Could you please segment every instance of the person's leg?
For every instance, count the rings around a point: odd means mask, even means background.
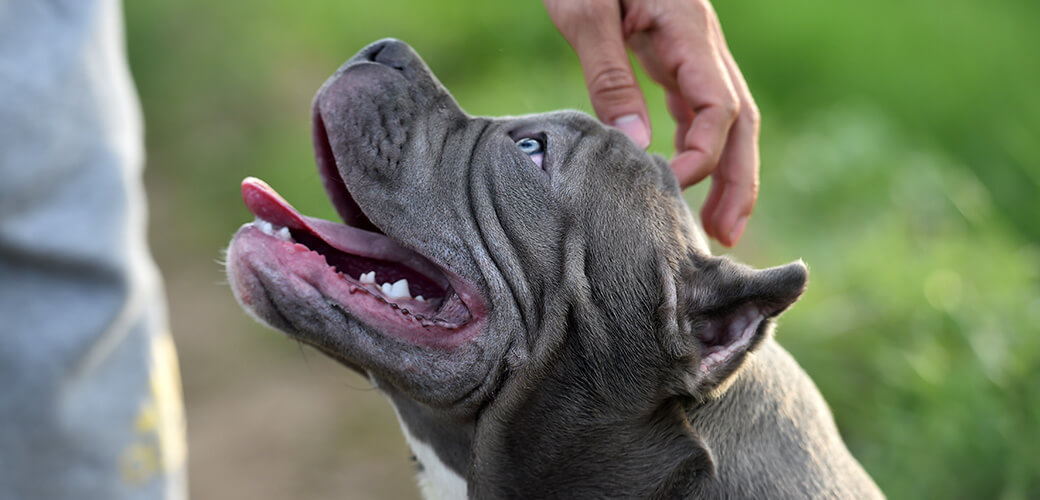
[[[184,424],[176,357],[167,328],[160,279],[146,246],[144,197],[141,183],[142,147],[141,115],[125,59],[121,7],[117,0],[10,0],[0,3],[0,385],[0,498],[65,499],[177,499],[186,497]]]

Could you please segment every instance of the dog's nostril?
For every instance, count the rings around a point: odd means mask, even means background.
[[[367,57],[370,61],[379,63],[403,71],[407,66],[412,57],[411,51],[407,45],[401,41],[389,39],[381,41],[370,47]]]
[[[379,54],[385,47],[385,43],[379,43],[369,48],[369,49],[366,55],[368,60],[375,62]]]

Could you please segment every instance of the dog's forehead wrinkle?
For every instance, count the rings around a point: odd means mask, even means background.
[[[515,239],[509,234],[508,224],[504,224],[491,192],[479,188],[485,186],[473,187],[476,195],[471,198],[471,209],[475,216],[475,234],[477,238],[479,255],[477,263],[482,270],[484,281],[488,286],[492,304],[498,314],[512,316],[515,310],[515,316],[521,324],[521,331],[530,332],[532,328],[531,318],[535,317],[532,308],[535,304],[530,277],[513,247],[506,243]],[[472,184],[483,185],[483,179],[478,175],[473,175]]]
[[[555,202],[541,182],[545,175],[536,168],[518,151],[507,151],[504,157],[500,151],[502,140],[491,136],[506,133],[509,123],[500,121],[486,133],[485,148],[474,154],[474,166],[471,172],[472,212],[479,222],[477,228],[488,254],[492,274],[502,279],[509,292],[508,302],[516,306],[525,330],[531,335],[540,328],[538,319],[544,309],[541,298],[554,293],[559,280],[554,263],[560,254],[561,239],[557,236],[565,232]]]
[[[575,130],[583,130],[602,125],[584,113],[574,110],[557,110],[545,112],[531,113],[524,115],[489,117],[488,118],[508,125],[511,129],[524,128],[531,126],[545,126],[562,127]]]

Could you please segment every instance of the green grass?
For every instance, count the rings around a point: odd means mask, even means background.
[[[777,335],[815,379],[831,405],[848,444],[891,498],[1040,498],[1040,279],[1040,57],[1039,3],[1025,0],[984,3],[965,1],[802,2],[727,2],[717,5],[731,47],[763,111],[761,200],[736,256],[761,268],[803,257],[813,270],[808,294],[783,320]],[[149,187],[163,191],[184,222],[163,228],[185,266],[197,259],[211,260],[236,225],[249,218],[238,197],[238,181],[247,174],[265,178],[305,213],[334,216],[319,186],[309,142],[309,103],[314,91],[340,63],[368,42],[391,35],[413,44],[466,109],[475,114],[519,114],[561,108],[589,109],[577,61],[536,2],[213,2],[193,1],[127,2],[128,44],[148,123]],[[671,130],[660,91],[647,88],[656,135],[652,150],[670,155]],[[704,188],[695,188],[688,197],[697,208]]]

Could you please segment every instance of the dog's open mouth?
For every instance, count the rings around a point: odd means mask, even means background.
[[[356,319],[384,332],[418,343],[438,345],[456,345],[473,334],[471,326],[485,315],[484,302],[470,283],[385,234],[370,221],[349,193],[335,164],[320,117],[315,118],[315,145],[317,162],[325,188],[337,211],[344,220],[343,224],[302,215],[262,180],[249,177],[242,182],[242,195],[246,205],[257,220],[241,229],[235,241],[262,255],[267,267],[275,267],[279,274],[294,275],[307,284],[300,286],[300,294],[306,293],[305,287],[312,287]]]

